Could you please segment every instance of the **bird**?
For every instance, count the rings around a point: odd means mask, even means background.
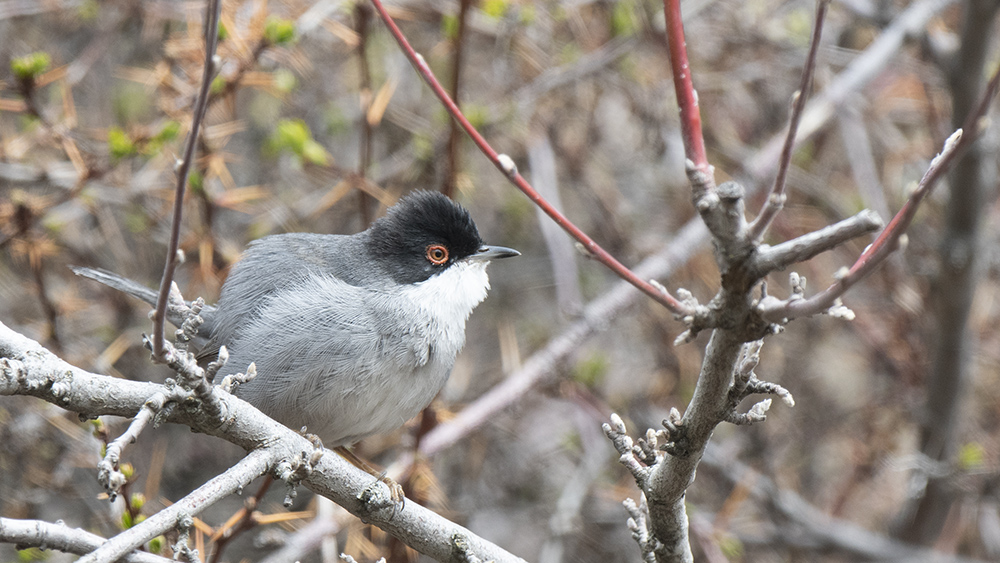
[[[347,447],[366,437],[396,430],[427,407],[446,383],[458,354],[464,345],[466,320],[491,289],[486,269],[490,261],[520,255],[515,249],[484,244],[468,210],[439,192],[417,190],[405,196],[364,231],[351,235],[292,233],[270,235],[251,242],[224,282],[217,305],[203,308],[204,323],[199,334],[206,339],[198,360],[212,360],[225,345],[229,359],[216,375],[215,383],[255,365],[256,377],[235,387],[234,394],[293,430],[305,429],[331,448]],[[154,290],[105,270],[75,267],[73,271],[154,304],[156,297]]]

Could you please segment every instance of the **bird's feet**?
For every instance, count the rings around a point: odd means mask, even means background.
[[[367,486],[358,498],[372,509],[380,509],[387,508],[392,504],[394,516],[397,510],[402,510],[405,506],[405,494],[402,486],[383,472],[378,472],[363,460],[344,447],[335,447],[335,451],[358,468],[364,470],[378,480]],[[379,484],[385,484],[389,492],[388,499],[386,499]]]

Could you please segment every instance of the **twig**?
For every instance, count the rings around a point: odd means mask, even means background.
[[[361,135],[360,150],[357,175],[352,177],[352,183],[359,184],[364,184],[371,160],[373,141],[373,125],[369,119],[373,97],[370,66],[368,61],[367,46],[369,39],[369,22],[371,18],[371,10],[366,4],[360,2],[355,5],[354,15],[356,31],[358,35],[357,53],[361,95],[361,118],[360,123]],[[357,188],[356,194],[360,218],[363,225],[367,226],[371,223],[372,219],[368,196],[363,189]]]
[[[190,131],[185,143],[182,159],[179,163],[175,191],[171,230],[162,278],[160,283],[153,323],[153,356],[158,360],[163,359],[164,347],[164,329],[168,299],[177,261],[185,190],[203,120],[207,109],[209,94],[216,68],[215,56],[218,39],[218,28],[221,6],[221,0],[210,0],[206,6],[205,19],[205,54],[204,67],[201,85],[195,103]]]
[[[775,482],[766,476],[758,474],[752,480],[750,494],[758,502],[766,506],[779,518],[781,533],[774,538],[778,542],[826,551],[833,550],[852,555],[854,560],[911,561],[965,562],[971,561],[927,549],[920,549],[869,531],[855,524],[838,519],[815,507],[793,491],[780,488]],[[736,460],[725,457],[718,446],[709,446],[702,460],[703,466],[718,474],[727,482],[733,485],[748,482],[746,475],[754,470]]]
[[[273,482],[273,478],[267,476],[254,496],[246,500],[243,507],[232,516],[224,525],[220,527],[210,539],[214,544],[214,550],[211,557],[207,559],[208,563],[218,563],[227,545],[235,538],[244,532],[250,530],[258,524],[256,509]]]
[[[615,273],[676,314],[686,314],[685,307],[664,289],[646,281],[627,268],[551,205],[519,174],[513,160],[508,156],[497,153],[474,127],[462,113],[437,79],[421,55],[414,50],[386,10],[380,0],[372,0],[374,6],[411,63],[443,104],[448,112],[462,127],[480,149],[501,172],[520,190],[583,246],[584,250]]]
[[[460,0],[456,32],[452,45],[453,51],[451,96],[457,106],[460,105],[461,74],[467,27],[467,16],[473,0]],[[447,156],[444,182],[441,191],[450,198],[454,198],[457,186],[457,179],[460,167],[460,151],[461,131],[458,124],[455,120],[451,120],[447,149]]]
[[[798,91],[793,96],[794,100],[787,133],[778,165],[778,170],[773,187],[759,215],[749,226],[749,237],[754,243],[759,243],[774,219],[783,207],[786,197],[784,193],[787,173],[790,163],[800,120],[804,110],[814,72],[816,59],[829,0],[818,0],[808,55],[802,74]]]
[[[78,563],[97,563],[109,561],[116,561],[157,536],[175,527],[182,518],[194,516],[226,496],[240,490],[269,469],[276,453],[264,447],[250,452],[236,464],[169,507],[165,508],[138,524],[111,538],[97,549],[78,560]]]
[[[72,528],[60,523],[52,523],[36,520],[23,520],[0,517],[0,542],[14,544],[19,549],[34,547],[79,555],[84,555],[93,551],[105,542],[104,538],[79,528]],[[132,551],[121,560],[127,563],[169,563],[173,560],[146,552]]]
[[[961,128],[948,138],[941,153],[934,158],[916,189],[874,242],[868,246],[848,271],[844,273],[829,287],[810,298],[791,299],[787,301],[772,299],[762,300],[758,310],[762,318],[771,322],[786,322],[792,319],[820,313],[830,308],[853,285],[864,278],[892,252],[897,248],[899,241],[915,215],[921,201],[948,167],[960,146],[960,141],[963,137]]]
[[[864,210],[857,215],[783,243],[770,247],[761,247],[755,259],[755,266],[758,276],[762,277],[768,273],[784,269],[790,265],[810,259],[822,252],[830,250],[858,236],[878,230],[884,226],[882,219],[874,211]]]
[[[859,90],[880,73],[902,46],[906,38],[924,29],[932,17],[958,0],[916,0],[909,5],[864,51],[821,92],[815,96],[804,110],[795,140],[801,143],[815,134],[834,116],[836,108],[843,104],[850,94]],[[784,144],[785,135],[776,135],[764,145],[762,149],[744,162],[744,170],[756,182],[763,182],[780,161],[780,154]]]
[[[712,170],[707,158],[701,124],[698,96],[694,88],[690,66],[687,55],[685,37],[680,7],[680,0],[664,0],[664,8],[667,30],[667,39],[675,91],[679,108],[683,142],[687,160],[693,164],[693,168],[711,178]],[[713,187],[705,186],[709,190]],[[699,198],[696,192],[695,199]]]

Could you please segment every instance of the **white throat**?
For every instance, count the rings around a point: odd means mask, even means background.
[[[419,308],[439,323],[447,326],[456,324],[464,331],[465,322],[475,307],[485,299],[490,286],[486,268],[489,261],[463,260],[455,263],[443,271],[421,282],[404,287],[402,293],[407,297]]]

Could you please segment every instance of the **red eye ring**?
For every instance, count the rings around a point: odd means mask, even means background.
[[[432,265],[439,266],[445,264],[449,258],[449,251],[444,245],[436,244],[427,246],[425,257]]]

